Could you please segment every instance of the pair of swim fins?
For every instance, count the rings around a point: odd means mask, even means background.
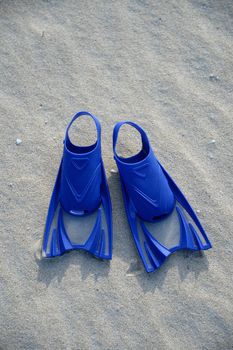
[[[181,191],[157,159],[154,154],[145,131],[135,123],[127,121],[117,123],[113,132],[113,153],[119,172],[124,202],[128,220],[137,249],[147,272],[151,272],[160,267],[168,256],[174,252],[181,249],[198,250],[205,250],[211,248],[211,244],[196,214]],[[79,112],[72,119],[66,131],[63,155],[49,206],[42,246],[42,256],[46,258],[56,257],[74,249],[80,249],[90,252],[97,258],[112,259],[112,209],[110,196],[101,154],[101,127],[97,118],[87,112]],[[95,123],[97,132],[97,141],[92,145],[83,147],[75,145],[70,141],[69,130],[75,120],[81,116],[91,117]],[[124,123],[133,127],[141,134],[142,148],[138,154],[128,158],[123,158],[117,154],[116,147],[119,130]],[[81,223],[86,217],[93,224],[85,239],[81,230]]]

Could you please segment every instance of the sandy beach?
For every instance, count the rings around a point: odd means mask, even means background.
[[[26,349],[135,350],[184,350],[233,350],[233,250],[232,245],[233,219],[233,153],[233,1],[229,0],[108,1],[2,0],[0,5],[0,78],[1,156],[0,191],[1,199],[0,233],[0,350]],[[126,218],[118,174],[110,171],[116,168],[112,152],[112,130],[115,123],[126,118],[139,123],[147,132],[156,155],[182,189],[198,213],[214,247],[203,254],[183,251],[173,254],[159,270],[151,274],[146,273],[137,253]],[[36,261],[34,254],[43,233],[49,199],[61,157],[65,130],[72,116],[79,110],[88,110],[100,119],[102,126],[102,152],[112,199],[114,238],[112,262],[99,261],[87,253],[75,251],[53,260]],[[134,148],[134,137],[128,134],[126,149]],[[83,136],[88,144],[91,135],[88,130]]]

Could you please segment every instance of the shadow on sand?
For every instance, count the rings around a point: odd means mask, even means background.
[[[81,273],[81,277],[83,281],[91,275],[97,280],[101,277],[108,275],[110,268],[110,260],[101,260],[94,257],[90,254],[86,252],[82,251],[72,251],[69,253],[67,253],[60,257],[50,259],[46,259],[36,260],[39,269],[38,270],[37,281],[45,283],[47,287],[53,280],[57,279],[58,282],[61,282],[66,272],[69,268],[74,267],[74,269],[78,266]]]
[[[177,266],[181,282],[190,274],[193,274],[196,280],[202,271],[208,271],[209,262],[206,256],[203,252],[183,251],[177,252],[170,256],[160,269],[152,273],[147,273],[139,257],[130,231],[125,212],[118,173],[109,175],[108,182],[111,194],[113,209],[113,260],[115,255],[128,264],[128,268],[125,272],[126,277],[136,277],[144,293],[152,292],[157,288],[161,289],[164,283],[167,274],[172,267]],[[87,252],[81,251],[73,251],[55,259],[48,259],[36,260],[37,264],[39,268],[37,277],[38,281],[45,283],[47,287],[55,278],[60,282],[63,278],[67,269],[73,266],[79,266],[83,281],[90,275],[97,279],[102,276],[106,276],[109,274],[111,262],[97,259]]]

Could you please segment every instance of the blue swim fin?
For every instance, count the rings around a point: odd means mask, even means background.
[[[49,206],[42,245],[42,257],[49,258],[59,256],[70,250],[80,249],[88,251],[98,258],[105,259],[112,259],[112,210],[110,196],[101,154],[101,128],[100,123],[96,117],[87,112],[79,112],[73,118],[67,128],[64,143],[64,148],[63,155]],[[97,140],[95,144],[83,147],[72,144],[69,137],[69,130],[74,121],[81,116],[91,117],[95,123],[97,131]],[[95,215],[94,223],[90,233],[86,239],[77,242],[77,239],[72,240],[66,226],[65,221],[74,221],[75,225],[75,232],[81,229],[80,220],[85,217],[88,218]]]
[[[127,121],[116,123],[113,133],[113,147],[114,157],[117,164],[120,176],[125,207],[128,220],[137,249],[147,272],[151,272],[160,267],[169,255],[178,250],[184,249],[197,250],[205,250],[211,248],[211,244],[196,214],[181,191],[157,159],[154,154],[145,131],[139,126],[132,122]],[[137,129],[141,136],[142,142],[142,150],[137,154],[128,158],[124,158],[117,155],[116,148],[118,134],[120,129],[123,124],[127,124]],[[173,237],[166,245],[166,238],[173,235],[174,228],[171,224],[171,219],[178,223],[178,237],[175,241]],[[161,234],[160,229],[165,226],[164,236]],[[167,227],[164,223],[168,223]]]

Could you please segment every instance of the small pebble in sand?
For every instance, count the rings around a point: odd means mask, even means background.
[[[13,187],[13,184],[11,183],[9,183],[9,187]]]
[[[116,173],[119,172],[115,169],[111,169],[111,173]]]
[[[198,213],[200,213],[200,210],[198,209],[195,211]]]
[[[47,124],[48,122],[46,119],[44,123]]]
[[[53,137],[53,140],[56,140],[56,137]]]
[[[216,142],[215,138],[214,140],[213,138],[210,143],[213,144],[217,143]]]
[[[22,140],[18,138],[17,138],[15,143],[17,144],[15,145],[20,145],[22,142]]]
[[[221,79],[216,75],[212,74],[209,76],[209,80],[214,81],[218,81]]]

